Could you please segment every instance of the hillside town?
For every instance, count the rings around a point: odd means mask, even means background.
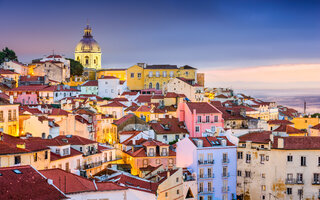
[[[164,64],[153,64],[139,63],[121,68],[103,68],[101,60],[102,51],[97,41],[93,38],[91,26],[87,25],[84,29],[83,37],[75,47],[74,60],[54,52],[41,58],[34,58],[31,63],[24,64],[14,60],[7,59],[0,66],[0,199],[30,199],[137,200],[252,200],[281,199],[285,200],[320,199],[320,118],[312,113],[301,113],[294,109],[274,102],[269,102],[235,91],[230,88],[216,88],[206,86],[207,74],[198,72],[197,66]],[[73,61],[84,68],[80,73],[74,73]]]

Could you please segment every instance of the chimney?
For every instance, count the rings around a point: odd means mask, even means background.
[[[274,138],[273,134],[270,134],[270,139],[272,143],[274,142]]]
[[[284,147],[284,139],[282,138],[278,138],[278,148],[279,148],[283,149]]]
[[[14,102],[13,95],[10,95],[10,104],[13,104]]]

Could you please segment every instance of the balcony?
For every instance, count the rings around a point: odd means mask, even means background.
[[[203,161],[199,160],[198,159],[198,164],[201,165],[209,165],[214,164],[214,160],[201,160]]]
[[[230,173],[222,173],[222,178],[225,178],[230,177]]]
[[[225,193],[230,191],[230,190],[229,186],[225,187],[222,187],[222,193]]]
[[[222,159],[222,163],[225,164],[231,163],[230,162],[230,161],[227,157],[226,159]]]
[[[312,181],[312,185],[320,185],[320,179],[318,180],[314,180]]]
[[[209,175],[205,174],[200,174],[198,177],[198,179],[208,179],[215,178],[214,174]]]
[[[292,178],[288,178],[285,180],[285,184],[304,184],[304,181],[302,180]]]
[[[88,164],[85,164],[80,167],[81,170],[85,170],[97,167],[101,166],[103,162],[101,161],[92,163]]]
[[[214,193],[214,188],[213,187],[211,188],[199,188],[198,193],[201,194],[209,194]]]

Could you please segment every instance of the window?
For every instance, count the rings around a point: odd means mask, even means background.
[[[204,176],[204,169],[202,168],[199,169],[199,174],[200,178],[203,178]]]
[[[174,72],[172,71],[170,71],[170,76],[171,78],[174,77]]]
[[[177,194],[179,194],[179,190],[177,190]]]
[[[288,155],[287,158],[287,162],[292,162],[293,160],[293,156],[292,155]]]
[[[242,171],[240,170],[237,171],[237,176],[241,176],[240,177],[242,176]]]
[[[209,153],[207,154],[208,162],[209,163],[213,164],[213,153]]]
[[[301,166],[306,166],[306,157],[305,156],[301,156]]]
[[[203,192],[203,182],[200,182],[199,185],[199,192]]]
[[[185,75],[188,76],[189,74],[188,70],[187,72],[186,70]]]
[[[214,116],[214,122],[218,122],[218,118],[219,120],[218,116]]]
[[[149,156],[154,156],[154,148],[149,148]]]
[[[251,154],[246,154],[246,163],[251,163]]]
[[[46,138],[46,134],[44,133],[42,133],[42,139],[45,139]]]
[[[197,118],[197,122],[200,123],[201,123],[201,116],[198,116]]]
[[[160,77],[160,72],[158,71],[156,71],[156,77]]]
[[[265,159],[265,155],[264,154],[260,154],[260,163],[263,164],[264,164]]]
[[[210,121],[210,116],[206,116],[206,123],[209,123]]]
[[[35,154],[34,152],[33,157],[34,155],[34,162],[36,162],[38,157],[36,152]]]
[[[297,173],[297,183],[299,184],[303,183],[303,174],[301,173]]]
[[[153,72],[151,70],[149,73],[149,77],[152,77],[153,76]]]
[[[160,89],[160,85],[157,81],[156,85],[156,89],[159,90]]]
[[[16,116],[16,110],[13,110],[13,120],[15,121],[17,119]]]
[[[223,175],[221,176],[225,177],[228,177],[228,169],[225,165],[225,167],[223,167]]]
[[[222,162],[224,163],[228,163],[228,154],[227,153],[223,153],[223,158]]]
[[[132,78],[134,78],[134,73],[131,73],[130,76]]]
[[[287,188],[286,192],[288,195],[292,195],[292,188]]]
[[[106,80],[105,82],[106,86],[108,83]]]
[[[170,158],[169,161],[169,167],[172,167],[174,163],[172,158]]]
[[[261,185],[261,189],[262,191],[266,191],[266,186],[265,185]]]
[[[4,121],[3,112],[4,111],[0,111],[0,121],[3,122]]]
[[[150,81],[149,85],[149,89],[152,89],[152,83]]]
[[[163,77],[167,77],[167,72],[165,71],[163,71]]]
[[[165,197],[168,197],[168,192],[165,192]]]
[[[14,164],[17,165],[21,163],[21,156],[15,156],[14,159]]]
[[[45,151],[45,159],[48,159],[48,151]]]
[[[207,173],[208,177],[212,177],[212,168],[208,168],[207,171]]]
[[[167,156],[167,148],[162,148],[161,155],[162,156]]]
[[[208,188],[208,191],[211,192],[212,190],[212,182],[208,182],[207,184]]]
[[[299,197],[303,197],[303,189],[298,189],[298,195]]]
[[[237,152],[237,155],[238,159],[243,159],[243,152]]]
[[[251,176],[251,172],[249,171],[245,171],[245,177],[250,178]]]
[[[143,166],[146,167],[147,167],[148,164],[148,160],[147,159],[143,159]]]
[[[212,196],[209,195],[207,199],[210,200],[212,200]]]
[[[167,141],[167,135],[163,135],[163,140],[166,141]]]
[[[11,121],[12,119],[12,111],[10,109],[8,112],[8,121]]]
[[[179,139],[179,135],[175,135],[175,140],[178,140]]]
[[[176,181],[177,182],[179,182],[179,178],[177,176]]]
[[[69,149],[67,148],[65,149],[63,149],[63,155],[69,155]]]
[[[320,157],[318,157],[318,166],[320,166]]]
[[[137,73],[137,76],[140,80],[141,76],[141,73]]]
[[[195,127],[195,132],[200,132],[200,127],[198,126]]]
[[[320,173],[314,173],[314,179],[313,182],[314,180],[314,184],[320,184]]]

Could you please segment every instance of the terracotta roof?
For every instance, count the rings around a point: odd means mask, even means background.
[[[165,98],[175,98],[179,97],[183,98],[187,97],[183,94],[178,94],[174,92],[167,92],[165,96]]]
[[[128,99],[123,97],[122,97],[120,98],[116,98],[109,100],[112,101],[116,101],[121,102],[119,101],[128,102]]]
[[[54,184],[62,191],[66,194],[69,194],[85,192],[104,191],[121,190],[125,190],[126,188],[114,183],[110,182],[106,182],[96,183],[97,188],[95,187],[95,183],[91,180],[75,174],[67,172],[61,169],[49,169],[47,170],[40,170],[41,173],[48,178],[52,179]]]
[[[145,95],[141,94],[143,95],[139,95],[135,100],[139,103],[146,103],[151,102],[152,95]]]
[[[50,55],[46,58],[62,58],[62,56],[58,55]]]
[[[10,100],[10,96],[4,93],[0,93],[0,98],[1,98],[5,99],[9,101]]]
[[[216,96],[214,97],[216,98],[229,98],[225,95],[221,94]]]
[[[138,92],[130,91],[132,92],[124,92],[120,95],[122,96],[126,95],[133,96],[138,94]]]
[[[98,81],[96,80],[90,80],[88,81],[87,81],[80,86],[98,86]]]
[[[149,140],[145,141],[142,145],[147,147],[148,146],[171,146],[169,145],[164,143],[153,139],[154,140]]]
[[[53,108],[51,112],[50,111],[49,115],[68,115],[69,113],[65,110],[58,108]]]
[[[119,125],[125,122],[131,118],[136,116],[133,114],[128,114],[126,115],[121,118],[117,120],[114,120],[113,124],[118,125]]]
[[[16,147],[14,144],[7,143],[2,141],[0,141],[0,155],[16,154],[27,153],[31,151],[28,151],[28,150]]]
[[[150,98],[153,99],[164,99],[164,96],[162,95],[154,95]]]
[[[111,76],[102,76],[98,79],[119,79],[117,77]]]
[[[50,87],[52,86],[42,85],[27,85],[25,86],[20,86],[16,88],[14,88],[8,91],[38,91],[42,90],[42,91],[46,89],[44,88]]]
[[[195,83],[195,80],[193,79],[188,79],[181,77],[175,77],[178,79],[182,81],[191,86],[201,86],[199,84]]]
[[[212,101],[210,102],[213,106],[218,107],[223,107],[222,103],[220,102],[222,101]]]
[[[227,146],[236,146],[228,140],[225,136],[214,137],[210,136],[211,137],[189,137],[189,138],[197,147],[197,143],[196,141],[200,139],[203,141],[203,147],[208,147],[221,146],[221,140],[224,139],[227,141]]]
[[[316,136],[294,136],[290,137],[274,137],[274,142],[272,146],[272,148],[276,149],[295,150],[320,150],[320,137]],[[278,148],[278,142],[279,138],[283,138],[284,142],[284,148]]]
[[[271,132],[269,131],[264,131],[260,132],[253,132],[243,135],[239,137],[239,142],[243,142],[250,141],[254,143],[261,143],[265,144],[269,143],[270,139]]]
[[[44,81],[44,76],[32,76],[26,75],[28,76],[20,76],[19,81],[20,82],[27,82],[31,81],[29,82],[34,81]]]
[[[19,113],[22,114],[25,112],[29,112],[33,115],[37,115],[44,114],[37,108],[31,108],[27,106],[20,106],[19,109]]]
[[[13,71],[4,69],[0,69],[0,74],[20,74]]]
[[[281,124],[277,129],[273,130],[273,132],[286,132],[288,134],[292,134],[303,133],[307,133],[304,131],[302,131],[291,126],[285,124]]]
[[[310,128],[320,130],[320,123],[316,125]]]
[[[118,135],[131,135],[142,132],[140,131],[122,131],[118,133],[120,134]]]
[[[117,101],[114,101],[105,105],[100,106],[103,107],[123,107],[125,108],[128,107],[123,104]]]
[[[172,117],[172,118],[167,117],[165,118],[161,118],[155,123],[150,123],[151,128],[157,133],[155,134],[175,134],[179,133],[179,134],[183,133],[184,134],[188,134],[188,130],[185,127],[183,123],[184,122],[178,122],[180,121],[176,118]]]
[[[194,111],[195,109],[197,114],[216,113],[222,113],[212,105],[210,103],[204,102],[187,102],[186,104],[189,108],[192,113],[193,113],[193,109]]]
[[[168,177],[168,171],[170,175],[171,176],[179,170],[180,169],[170,169],[168,170],[164,170],[166,171],[159,172],[153,176],[148,179],[151,179],[158,176],[158,177],[162,178],[156,183],[160,184],[165,181]]]
[[[110,178],[109,181],[113,181],[118,184],[124,185],[129,188],[142,191],[153,193],[155,194],[157,190],[158,186],[158,184],[138,177],[135,177],[131,175],[120,174],[120,175],[115,176]]]
[[[0,184],[1,186],[0,199],[26,199],[39,200],[43,199],[50,200],[54,200],[67,199],[67,197],[53,185],[49,184],[46,178],[36,170],[30,166],[16,166],[12,167],[8,167],[0,168]]]
[[[67,144],[76,145],[85,145],[90,144],[97,143],[96,141],[90,140],[86,138],[80,136],[74,135],[67,136],[63,135],[60,135],[58,136],[53,139],[58,140],[59,140],[63,142],[66,141]]]
[[[274,124],[278,125],[285,124],[290,125],[288,124],[293,124],[293,123],[287,120],[270,120],[266,123],[270,124]]]

